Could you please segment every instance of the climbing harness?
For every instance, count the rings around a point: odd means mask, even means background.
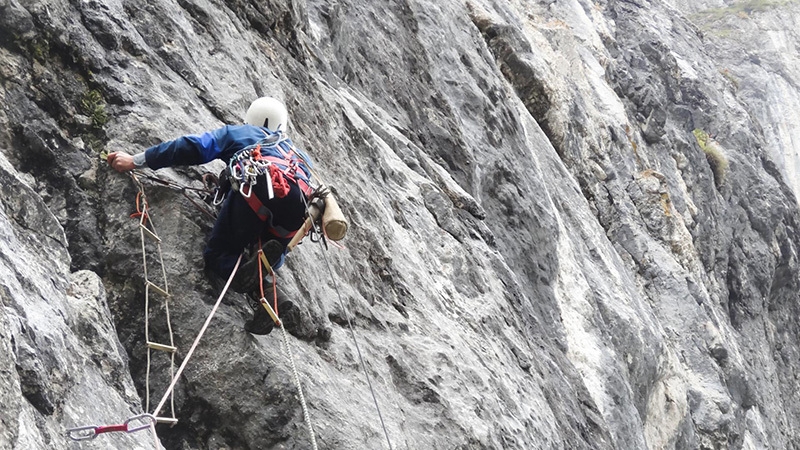
[[[155,416],[148,414],[141,414],[128,418],[123,424],[111,425],[92,425],[76,427],[66,431],[69,438],[75,441],[91,440],[95,438],[100,434],[111,432],[121,432],[132,433],[147,429],[154,429],[156,421]]]
[[[294,147],[290,139],[279,131],[269,135],[265,130],[265,138],[257,143],[244,148],[235,153],[229,161],[226,173],[219,178],[228,180],[231,190],[239,192],[251,208],[263,222],[270,219],[270,211],[253,191],[261,183],[265,185],[262,195],[266,194],[267,199],[282,198],[289,194],[291,188],[290,183],[298,186],[306,198],[310,198],[316,188],[311,183],[310,163],[307,156],[300,150]],[[289,238],[294,235],[294,230],[289,232],[276,234]]]
[[[313,191],[310,179],[310,169],[307,156],[293,146],[290,139],[279,131],[272,135],[268,135],[261,141],[236,152],[230,160],[228,166],[228,171],[233,189],[239,191],[243,196],[248,197],[252,191],[251,187],[257,184],[260,177],[269,173],[268,186],[270,200],[276,195],[281,198],[280,191],[286,189],[284,180],[277,180],[279,174],[291,181],[297,183],[303,192],[309,197]],[[276,183],[280,185],[278,192],[273,191]]]

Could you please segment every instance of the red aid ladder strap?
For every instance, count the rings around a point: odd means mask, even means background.
[[[128,428],[127,424],[119,424],[117,425],[97,426],[95,429],[95,434],[100,434],[108,432],[127,432]]]

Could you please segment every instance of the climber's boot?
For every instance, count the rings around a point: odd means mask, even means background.
[[[256,334],[268,334],[274,326],[272,318],[263,305],[260,300],[260,289],[250,293],[250,300],[254,310],[253,318],[245,323],[245,327],[246,331]],[[299,312],[292,302],[288,300],[280,287],[277,287],[277,313],[284,326],[288,329],[296,322],[296,314]],[[271,280],[265,280],[264,285],[265,301],[271,306],[273,287]]]
[[[253,318],[245,322],[244,329],[252,334],[261,335],[266,335],[270,333],[274,327],[274,322],[264,307],[264,306],[259,303],[254,306]]]
[[[232,290],[241,293],[248,293],[253,292],[259,289],[258,279],[260,259],[257,250],[249,256],[246,261],[237,272],[230,286]],[[285,250],[285,246],[276,240],[271,240],[262,245],[262,250],[270,266],[273,267],[278,263]]]

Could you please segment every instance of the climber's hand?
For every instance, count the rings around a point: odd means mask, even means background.
[[[107,161],[111,167],[120,172],[125,172],[131,170],[135,168],[134,160],[132,155],[122,152],[113,152],[108,154]]]

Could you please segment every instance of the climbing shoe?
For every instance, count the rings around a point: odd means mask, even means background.
[[[231,284],[231,289],[237,292],[243,293],[247,293],[255,291],[259,289],[258,280],[258,266],[260,263],[258,252],[254,251],[248,256],[246,261],[238,270]],[[262,245],[262,250],[271,267],[278,263],[286,247],[277,240],[271,240]],[[266,270],[264,272],[266,276]]]
[[[253,334],[260,335],[266,335],[270,333],[274,327],[274,323],[270,315],[259,301],[252,305],[254,310],[252,319],[247,321],[244,326],[245,330]],[[296,309],[291,301],[283,301],[278,304],[279,317],[283,322],[285,326],[290,326],[286,318],[295,316],[291,313]]]
[[[260,335],[266,335],[270,333],[274,327],[274,323],[268,312],[266,310],[260,303],[254,309],[253,319],[247,321],[244,326],[245,330],[253,334]]]
[[[292,302],[287,300],[284,300],[278,304],[278,316],[284,326],[291,326],[294,317],[297,310]]]
[[[248,300],[251,306],[254,310],[253,318],[244,324],[246,331],[255,334],[268,334],[274,326],[274,322],[269,314],[260,302],[261,294],[261,290],[258,288],[249,292]],[[280,283],[277,286],[277,313],[284,326],[289,330],[298,322],[297,318],[299,311],[292,302],[288,300]],[[264,281],[264,294],[269,305],[273,306],[273,286],[271,277],[267,277]]]

